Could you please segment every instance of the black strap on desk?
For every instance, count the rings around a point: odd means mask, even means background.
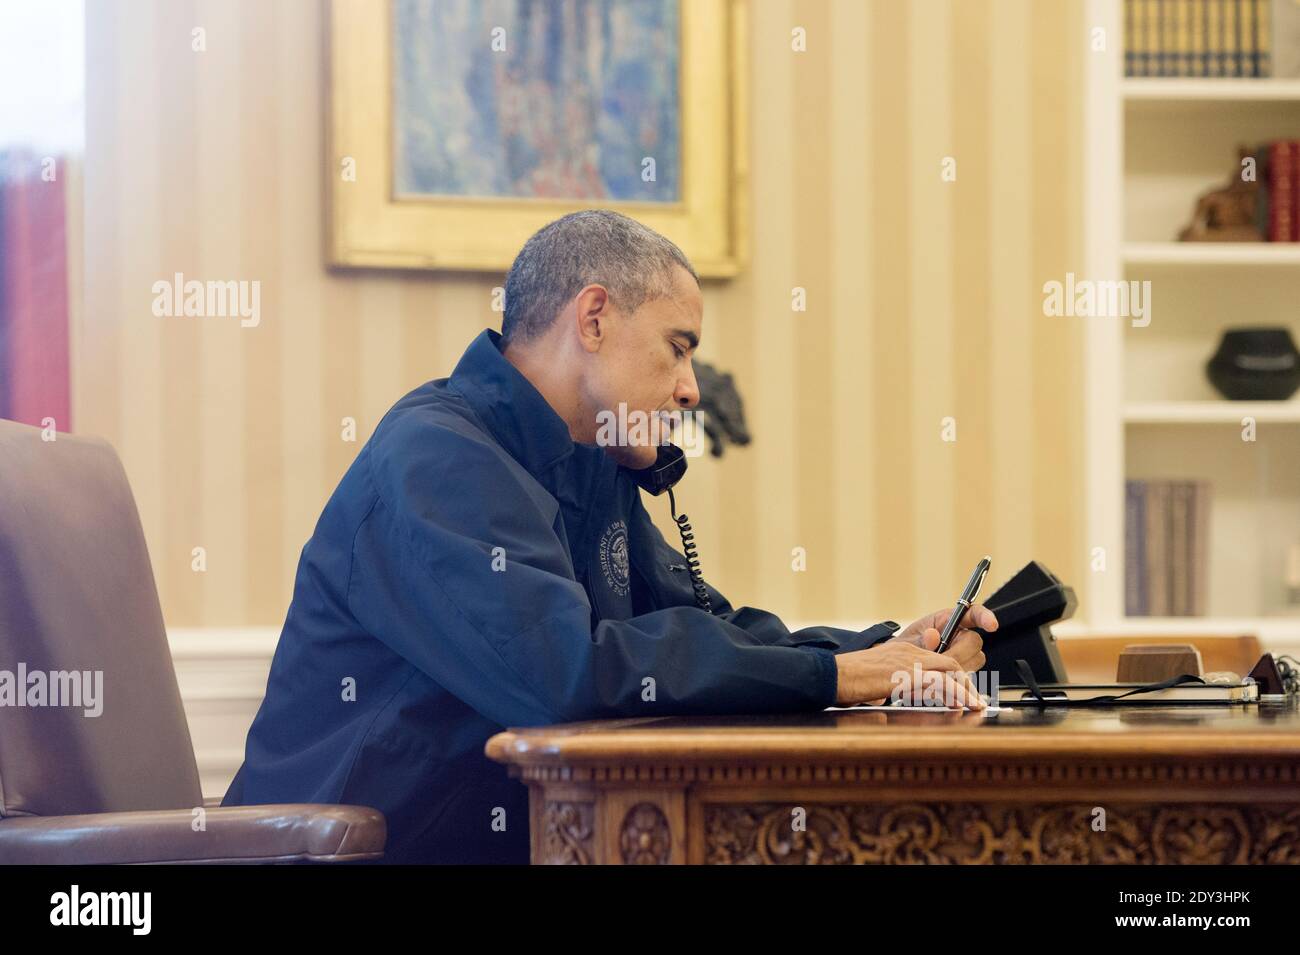
[[[1070,700],[1066,698],[1052,698],[1044,695],[1026,659],[1017,659],[1015,662],[1018,673],[1035,700],[1041,704],[1081,706],[1109,704],[1134,695],[1170,688],[1176,686],[1190,684],[1207,685],[1202,678],[1189,674],[1183,674],[1163,681],[1134,688],[1123,693],[1096,697],[1086,700]]]

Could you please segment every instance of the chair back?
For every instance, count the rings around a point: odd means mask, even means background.
[[[49,441],[40,429],[0,419],[0,816],[73,814],[202,806],[199,778],[140,519],[123,468],[114,450],[102,440],[59,433]]]

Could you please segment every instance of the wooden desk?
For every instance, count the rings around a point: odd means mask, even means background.
[[[1101,709],[1003,709],[997,713],[838,711],[781,717],[661,718],[595,722],[504,732],[490,739],[486,751],[529,785],[533,863],[893,864],[911,863],[1300,863],[1300,713],[1294,705],[1231,707],[1132,707]]]

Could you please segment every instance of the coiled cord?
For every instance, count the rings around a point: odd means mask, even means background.
[[[708,613],[712,613],[711,602],[706,586],[703,580],[693,532],[686,514],[677,515],[674,495],[670,487],[668,492],[672,517],[678,528],[697,606]]]

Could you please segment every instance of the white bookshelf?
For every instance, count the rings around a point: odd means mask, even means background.
[[[1122,253],[1125,264],[1130,265],[1183,267],[1188,266],[1279,266],[1300,267],[1300,243],[1191,243],[1169,242],[1134,242],[1124,244]]]
[[[1196,618],[1176,617],[1143,617],[1126,620],[1123,633],[1138,637],[1149,636],[1153,637],[1176,636],[1190,633],[1236,635],[1255,633],[1264,645],[1277,652],[1300,653],[1300,636],[1293,622],[1286,618],[1246,617],[1200,617]],[[1099,629],[1084,622],[1070,620],[1052,625],[1052,633],[1059,638],[1090,635]]]
[[[1300,79],[1226,78],[1124,78],[1121,82],[1121,94],[1124,99],[1164,102],[1176,101],[1289,102],[1300,100]]]
[[[1281,423],[1300,424],[1300,400],[1294,399],[1287,401],[1254,402],[1248,401],[1141,401],[1127,402],[1124,407],[1124,419],[1127,424],[1176,424],[1239,425],[1247,416],[1258,423]],[[1294,438],[1300,442],[1300,432]]]
[[[1128,79],[1123,76],[1123,0],[1086,0],[1084,35],[1101,25],[1110,39],[1105,52],[1086,55],[1084,162],[1085,269],[1092,279],[1152,281],[1151,323],[1137,328],[1128,319],[1085,319],[1085,479],[1089,566],[1098,547],[1105,548],[1105,567],[1079,583],[1080,613],[1061,633],[1101,632],[1164,635],[1256,632],[1269,647],[1300,648],[1300,609],[1289,603],[1283,579],[1285,550],[1300,539],[1300,395],[1286,402],[1228,402],[1219,397],[1205,378],[1204,368],[1226,326],[1287,324],[1300,341],[1300,244],[1176,242],[1201,192],[1224,184],[1237,163],[1237,144],[1300,137],[1300,79]],[[1208,480],[1215,486],[1210,533],[1210,590],[1206,617],[1127,617],[1124,605],[1124,482],[1129,479],[1183,478]],[[1259,437],[1249,445],[1241,439],[1244,418],[1252,418]]]

